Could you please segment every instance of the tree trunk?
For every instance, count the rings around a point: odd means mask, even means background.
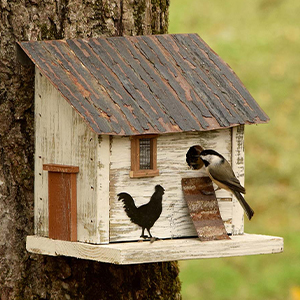
[[[17,0],[13,1],[1,0],[0,6],[0,142],[0,299],[93,299],[180,299],[180,283],[178,277],[178,267],[176,262],[125,266],[119,266],[65,257],[54,257],[29,254],[25,248],[25,240],[27,235],[33,234],[33,184],[34,180],[33,169],[34,133],[33,105],[34,69],[22,67],[16,60],[15,41],[30,40],[96,37],[100,35],[129,35],[167,33],[169,0],[98,0]]]

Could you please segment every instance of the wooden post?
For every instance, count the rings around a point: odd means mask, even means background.
[[[232,154],[231,161],[232,168],[236,176],[239,180],[242,186],[245,186],[245,168],[244,139],[244,126],[240,125],[242,126],[237,126],[232,128]],[[237,199],[233,195],[233,206],[232,225],[233,223],[232,233],[236,235],[244,233],[244,212],[242,207],[239,203]]]

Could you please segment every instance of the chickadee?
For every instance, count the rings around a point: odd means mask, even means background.
[[[245,188],[241,185],[239,181],[236,177],[230,165],[226,159],[222,155],[217,152],[213,150],[203,150],[199,156],[203,162],[205,166],[206,171],[211,179],[218,187],[226,190],[233,193],[238,200],[247,215],[247,216],[250,221],[254,213],[252,209],[245,200],[241,193],[245,194]]]

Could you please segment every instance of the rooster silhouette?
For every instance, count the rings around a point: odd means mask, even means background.
[[[130,220],[134,223],[142,227],[142,233],[140,237],[145,238],[149,237],[143,233],[147,229],[150,239],[152,236],[150,230],[154,224],[160,216],[162,211],[162,197],[164,193],[164,188],[160,185],[155,185],[155,191],[151,197],[150,201],[146,204],[136,207],[135,203],[132,197],[127,193],[123,192],[118,194],[118,200],[123,202],[125,211]]]

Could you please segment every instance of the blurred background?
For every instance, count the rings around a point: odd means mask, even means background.
[[[180,262],[183,300],[247,299],[264,300],[300,300],[300,149],[300,0],[294,0],[208,0],[171,0],[169,26],[169,33],[198,33],[221,58],[230,65],[262,108],[270,117],[270,123],[262,125],[249,125],[245,127],[246,177],[247,200],[254,209],[256,214],[251,222],[245,219],[245,232],[250,233],[259,233],[284,237],[284,252],[280,254],[186,261]]]

